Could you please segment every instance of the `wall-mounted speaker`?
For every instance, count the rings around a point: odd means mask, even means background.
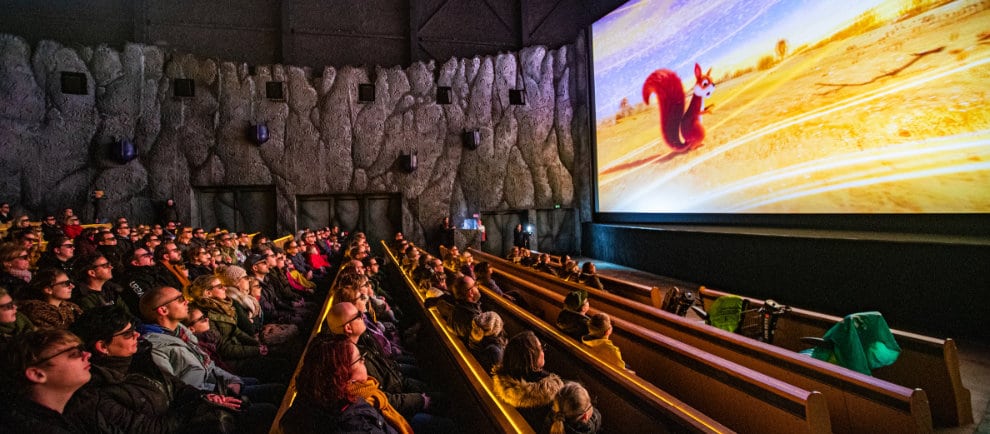
[[[451,87],[447,86],[437,86],[436,102],[439,104],[443,104],[444,105],[452,103],[452,91]]]
[[[195,81],[192,79],[177,78],[173,80],[173,95],[177,98],[191,98],[195,97]]]
[[[284,100],[284,83],[280,81],[267,81],[266,84],[266,98],[272,100],[276,100],[280,101]]]
[[[418,158],[416,152],[412,152],[411,154],[400,154],[399,159],[399,163],[402,170],[406,172],[411,174],[417,169],[418,165]]]
[[[65,94],[84,95],[88,94],[88,81],[85,73],[61,71],[60,76],[61,92]]]
[[[267,125],[263,123],[258,124],[254,124],[250,125],[247,131],[247,135],[249,140],[256,144],[260,146],[269,140],[269,131]]]
[[[375,84],[363,83],[365,84],[359,84],[358,93],[358,98],[359,102],[364,103],[369,103],[375,101]]]
[[[462,140],[463,144],[467,149],[471,150],[475,150],[480,146],[481,142],[481,137],[480,130],[475,129],[473,130],[467,130],[463,132],[462,136]]]
[[[526,105],[526,91],[521,89],[509,89],[509,100],[511,105]]]

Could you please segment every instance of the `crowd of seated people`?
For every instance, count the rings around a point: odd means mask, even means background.
[[[65,433],[143,432],[268,432],[285,392],[286,383],[305,344],[305,332],[312,327],[318,305],[327,294],[332,274],[348,254],[339,241],[339,229],[316,230],[310,244],[325,263],[322,275],[306,276],[296,271],[282,250],[260,239],[253,244],[249,234],[188,227],[175,222],[132,228],[124,216],[107,225],[81,226],[70,208],[35,225],[25,218],[11,216],[4,240],[0,241],[0,423],[0,432]]]
[[[448,256],[441,259],[419,251],[417,247],[397,236],[391,247],[398,253],[402,270],[408,274],[424,296],[426,307],[435,306],[454,334],[463,340],[474,357],[492,376],[495,393],[500,400],[515,407],[535,431],[543,433],[594,433],[600,431],[601,415],[591,404],[587,391],[578,383],[565,381],[558,376],[544,370],[545,358],[542,344],[532,331],[524,331],[506,340],[502,319],[496,312],[483,310],[478,284],[482,283],[496,294],[517,303],[521,302],[521,296],[503,293],[491,277],[493,268],[486,262],[474,264],[472,258],[459,254],[456,248],[442,249]],[[575,336],[579,340],[586,334],[591,344],[606,349],[607,335],[589,335],[587,323],[577,321],[584,326],[582,333]],[[574,294],[570,303],[581,317],[587,312],[587,294]]]

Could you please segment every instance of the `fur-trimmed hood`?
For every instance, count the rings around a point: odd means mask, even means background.
[[[515,378],[504,375],[495,375],[493,378],[494,392],[504,402],[517,408],[528,408],[548,405],[563,386],[563,380],[555,374],[549,374],[536,381],[530,381]]]

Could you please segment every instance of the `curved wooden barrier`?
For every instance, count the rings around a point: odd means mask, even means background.
[[[963,386],[960,371],[958,350],[953,339],[939,339],[893,329],[891,329],[902,351],[897,361],[890,366],[874,370],[874,377],[907,387],[923,389],[929,398],[933,420],[936,426],[960,426],[974,423],[970,391]],[[799,340],[805,336],[820,337],[843,318],[793,307],[791,311],[779,318],[773,344],[792,351],[799,351],[808,347]],[[731,294],[702,287],[698,291],[706,308],[718,297]],[[764,301],[747,297],[742,298],[749,300],[749,306],[757,308],[763,305]]]
[[[803,389],[821,392],[827,400],[832,429],[837,432],[858,433],[933,432],[932,418],[927,397],[923,390],[909,388],[858,373],[780,348],[717,329],[613,294],[590,289],[589,298],[593,309],[637,325]],[[496,275],[506,279],[512,278],[524,284],[538,284],[562,297],[572,290],[587,288],[572,284],[472,249],[473,256],[500,266],[506,273]]]

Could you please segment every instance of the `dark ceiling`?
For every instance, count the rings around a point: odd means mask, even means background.
[[[33,44],[42,39],[51,39],[67,45],[92,46],[107,44],[120,48],[127,42],[153,43],[207,57],[258,64],[282,63],[319,68],[325,65],[407,65],[415,61],[492,54],[534,45],[545,45],[553,48],[574,42],[581,30],[626,0],[176,0],[163,1],[149,0],[1,0],[0,32],[22,36]]]

